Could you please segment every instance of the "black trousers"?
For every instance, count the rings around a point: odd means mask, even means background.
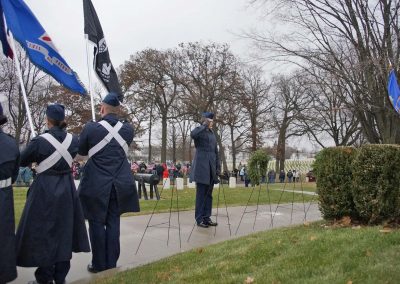
[[[197,223],[201,223],[203,221],[208,221],[212,220],[210,219],[212,211],[212,203],[213,199],[212,194],[214,186],[213,184],[209,185],[205,184],[197,183],[196,198],[195,214],[195,218]]]
[[[65,261],[63,262],[58,262],[51,266],[47,267],[39,267],[35,272],[35,277],[37,282],[41,284],[53,283],[53,281],[57,284],[61,284],[65,283],[65,279],[70,269],[70,261]]]
[[[94,268],[99,271],[115,268],[120,254],[120,219],[117,200],[117,196],[114,187],[111,192],[107,215],[105,223],[93,220],[89,222],[89,234],[92,252],[92,264]]]

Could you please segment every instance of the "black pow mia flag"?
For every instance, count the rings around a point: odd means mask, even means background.
[[[122,91],[118,79],[117,75],[113,66],[110,59],[108,48],[100,22],[91,0],[83,0],[84,16],[84,32],[88,37],[89,40],[95,44],[94,53],[94,68],[96,73],[108,92],[113,92],[118,95],[118,99],[122,102],[123,98]]]

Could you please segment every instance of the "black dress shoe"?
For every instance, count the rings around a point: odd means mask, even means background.
[[[215,222],[214,222],[212,220],[206,221],[203,222],[209,226],[216,226],[219,224]]]
[[[100,272],[100,271],[94,268],[92,264],[88,264],[87,269],[88,272],[92,273],[96,273]]]
[[[197,223],[197,225],[198,227],[207,228],[210,226],[204,222],[200,222],[202,223]]]

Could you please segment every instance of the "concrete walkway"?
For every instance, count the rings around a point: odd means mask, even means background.
[[[257,210],[257,206],[249,206],[244,214],[245,207],[228,207],[228,212],[230,223],[229,227],[226,208],[213,209],[213,215],[219,215],[212,218],[220,224],[216,227],[207,229],[195,227],[189,240],[194,223],[194,211],[185,211],[179,213],[180,227],[180,237],[179,239],[178,213],[164,213],[154,215],[145,234],[143,241],[137,254],[135,254],[151,215],[128,217],[121,218],[121,253],[118,263],[119,268],[96,274],[91,274],[86,271],[86,266],[91,260],[91,253],[74,254],[71,263],[71,269],[67,277],[67,282],[76,284],[87,283],[93,278],[135,267],[195,248],[205,246],[257,232],[290,225],[301,224],[305,221],[313,221],[320,220],[321,216],[316,203],[293,203],[278,205],[260,205]],[[34,268],[18,268],[18,278],[11,283],[23,284],[34,279]],[[169,233],[169,242],[167,244],[169,219],[171,226]]]

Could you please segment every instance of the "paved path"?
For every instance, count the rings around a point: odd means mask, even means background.
[[[219,227],[206,229],[195,227],[189,241],[188,240],[194,224],[194,211],[179,212],[180,225],[181,241],[179,241],[178,218],[178,213],[171,213],[171,219],[169,213],[158,214],[154,215],[138,253],[135,254],[150,217],[150,215],[127,217],[121,218],[121,254],[118,262],[119,268],[94,275],[87,272],[86,267],[92,258],[90,253],[73,254],[71,269],[67,277],[67,282],[76,284],[87,283],[94,277],[99,277],[122,270],[135,267],[167,257],[194,248],[207,246],[212,244],[250,234],[254,232],[268,230],[274,228],[298,224],[302,224],[305,220],[310,221],[320,220],[321,216],[317,204],[301,203],[278,205],[260,205],[256,214],[257,206],[249,206],[246,211],[250,213],[243,214],[245,207],[228,207],[230,223],[229,227],[225,208],[218,208],[218,219]],[[18,278],[11,283],[23,284],[34,279],[34,268],[18,268]],[[169,218],[171,222],[170,238],[167,246]],[[242,216],[244,217],[238,230],[238,226]],[[217,215],[217,209],[213,209],[213,214]],[[270,221],[274,215],[273,226]]]

